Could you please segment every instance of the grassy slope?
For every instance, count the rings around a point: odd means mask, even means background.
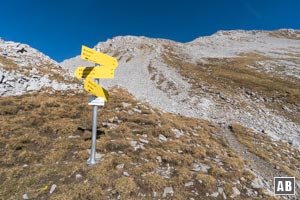
[[[97,152],[104,154],[102,161],[97,166],[89,167],[85,164],[89,156],[87,151],[90,147],[91,121],[91,107],[87,105],[87,95],[81,94],[67,95],[63,93],[50,94],[35,94],[12,97],[0,97],[0,199],[20,199],[25,192],[32,199],[115,199],[119,196],[123,199],[161,199],[165,187],[171,187],[175,190],[172,199],[186,199],[190,197],[198,199],[222,199],[220,194],[218,198],[207,197],[206,193],[210,194],[217,191],[219,187],[223,187],[228,198],[232,193],[232,187],[236,187],[242,192],[236,199],[246,199],[246,187],[251,188],[251,182],[254,177],[245,167],[245,163],[226,145],[219,135],[219,129],[206,121],[164,113],[138,102],[125,91],[118,89],[113,89],[109,103],[99,111],[97,148]],[[210,166],[209,172],[196,172],[191,170],[194,163],[201,163]],[[144,149],[134,150],[129,141],[136,141],[139,145],[143,144]],[[176,138],[173,129],[177,129],[185,134],[179,138]],[[49,191],[53,184],[57,185],[56,190],[50,196]],[[167,141],[163,142],[158,139],[160,133],[166,137]],[[258,194],[263,194],[260,198],[267,199],[261,190],[257,190]],[[192,186],[183,186],[190,181],[194,182]],[[149,143],[143,143],[141,139],[147,140]],[[124,176],[123,172],[127,172],[130,176]],[[81,178],[75,177],[80,174]]]

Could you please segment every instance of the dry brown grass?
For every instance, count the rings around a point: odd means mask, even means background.
[[[24,193],[32,199],[118,199],[161,199],[165,187],[172,187],[174,191],[173,199],[206,198],[206,192],[215,192],[217,187],[225,187],[225,183],[231,185],[242,177],[246,177],[245,187],[251,188],[251,182],[253,178],[245,168],[245,163],[230,150],[221,137],[215,134],[219,129],[206,121],[164,113],[145,104],[141,104],[125,91],[120,89],[112,89],[110,101],[98,111],[99,118],[98,123],[97,152],[105,155],[99,164],[92,167],[85,166],[89,155],[87,151],[90,147],[91,136],[91,108],[87,104],[88,95],[82,94],[75,94],[60,92],[51,95],[37,93],[14,97],[1,97],[0,102],[0,195],[1,199],[20,199]],[[207,173],[196,172],[192,170],[193,164],[199,162],[211,167]],[[131,145],[132,140],[145,147],[135,150]],[[179,138],[176,137],[172,129],[179,129],[184,135]],[[50,196],[49,191],[53,184],[57,185],[56,190]],[[157,138],[162,133],[168,140],[163,142]],[[195,185],[188,187],[183,185],[191,180]],[[142,143],[140,139],[148,140],[148,143]],[[168,178],[163,175],[168,170]],[[223,162],[222,168],[217,162]],[[124,107],[124,101],[129,105]],[[75,178],[79,174],[83,177]],[[197,180],[201,178],[202,184]],[[161,163],[157,158],[161,157]],[[245,195],[243,190],[241,197]],[[263,194],[262,198],[268,197]]]
[[[0,60],[3,65],[2,68],[9,71],[14,70],[18,71],[19,69],[20,71],[20,67],[12,61],[8,59],[3,56],[0,55]]]
[[[211,192],[212,192],[216,190],[216,185],[217,181],[215,177],[212,176],[207,174],[206,174],[201,173],[197,174],[196,178],[199,183],[200,183],[203,188],[204,192],[205,190]]]
[[[117,179],[115,185],[116,191],[125,199],[127,199],[129,195],[137,191],[138,189],[137,185],[133,179],[134,178],[128,177],[121,177]]]
[[[131,54],[128,58],[127,57],[125,61],[126,63],[130,61],[133,57]]]

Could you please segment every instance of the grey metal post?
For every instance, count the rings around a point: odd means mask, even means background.
[[[98,106],[94,105],[93,106],[92,123],[92,137],[91,146],[90,157],[88,161],[87,160],[87,165],[91,166],[97,164],[96,157],[96,147],[97,129],[97,116]],[[98,85],[99,83],[99,79],[95,79],[95,81]],[[100,51],[100,48],[96,48],[96,51]],[[95,63],[95,67],[100,65],[96,64]]]

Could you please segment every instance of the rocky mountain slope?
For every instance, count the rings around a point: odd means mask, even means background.
[[[116,71],[116,77],[112,80],[101,80],[102,84],[108,86],[118,85],[128,89],[136,97],[164,110],[182,115],[208,119],[216,123],[227,126],[235,122],[239,123],[258,132],[266,133],[276,140],[285,140],[298,148],[300,144],[300,112],[299,108],[300,90],[300,66],[300,32],[295,30],[280,30],[272,32],[258,31],[220,31],[211,36],[199,38],[191,42],[184,44],[166,40],[132,36],[118,37],[96,45],[105,52],[118,58],[120,64]],[[62,67],[73,73],[76,67],[84,64],[78,57],[61,62]]]
[[[119,62],[114,79],[100,81],[101,86],[110,87],[111,96],[109,102],[99,110],[97,145],[99,164],[89,168],[85,164],[89,156],[91,130],[91,107],[87,105],[88,94],[82,91],[83,84],[73,78],[73,72],[79,66],[90,66],[94,64],[80,60],[79,56],[66,60],[59,64],[27,45],[11,42],[0,41],[0,193],[0,199],[96,199],[100,197],[104,199],[281,199],[298,199],[300,184],[300,80],[300,31],[287,29],[274,31],[220,31],[211,36],[199,38],[184,44],[168,40],[129,36],[114,38],[96,45],[101,51],[116,57]],[[296,196],[273,197],[273,180],[275,176],[296,176]]]
[[[47,56],[35,49],[34,49],[27,45],[10,41],[5,41],[0,38],[0,96],[14,95],[18,95],[26,92],[38,90],[47,90],[51,89],[58,90],[62,90],[73,89],[78,88],[74,82],[73,78],[68,76],[68,73],[59,66],[58,63],[51,59]]]

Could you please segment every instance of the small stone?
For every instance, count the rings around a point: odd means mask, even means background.
[[[221,194],[223,193],[224,189],[222,187],[218,187],[218,193]]]
[[[184,135],[180,130],[173,128],[172,130],[175,135],[176,138],[178,138]]]
[[[24,200],[28,200],[29,198],[27,194],[23,194],[22,197]]]
[[[193,186],[195,184],[191,181],[184,184],[186,185],[183,186],[188,187]]]
[[[114,117],[113,117],[109,119],[108,120],[109,123],[113,123],[114,121]]]
[[[131,110],[130,110],[126,112],[130,115],[133,115],[135,113]]]
[[[141,113],[143,112],[139,109],[133,108],[133,111],[140,114]]]
[[[222,198],[226,200],[227,198],[226,194],[225,193],[224,191],[222,195],[224,197]]]
[[[156,158],[160,164],[162,161],[162,160],[161,156],[157,156]]]
[[[146,148],[143,146],[145,144],[139,143],[136,141],[130,141],[130,145],[134,148],[135,151],[139,149],[143,149],[142,150]]]
[[[75,177],[77,179],[81,179],[82,177],[82,175],[80,174],[76,174]]]
[[[80,135],[71,135],[67,137],[70,139],[80,138]]]
[[[115,167],[118,169],[123,169],[124,168],[124,164],[120,164]]]
[[[218,197],[219,193],[220,192],[215,192],[210,195],[210,196],[214,197]]]
[[[192,171],[196,171],[197,172],[202,171],[200,172],[208,173],[208,171],[211,167],[207,165],[199,163],[197,163],[193,164],[193,166]]]
[[[255,189],[263,188],[263,183],[261,179],[257,178],[256,178],[252,181],[251,186]]]
[[[135,149],[137,145],[137,141],[130,141],[130,145]]]
[[[24,168],[28,167],[28,165],[26,164],[24,164],[23,167]]]
[[[235,198],[235,197],[240,195],[240,191],[235,187],[232,188],[233,192],[233,194],[229,197],[231,198]]]
[[[104,122],[102,124],[103,127],[108,127],[109,129],[113,129],[117,127],[118,125],[114,123]]]
[[[131,104],[130,103],[122,102],[122,106],[125,108],[131,106]]]
[[[198,136],[200,135],[196,133],[192,133],[193,136]]]
[[[149,142],[150,141],[140,138],[139,140],[143,143],[148,144]]]
[[[159,136],[159,140],[163,141],[163,142],[167,141],[167,139],[164,135],[160,134]]]
[[[123,175],[127,177],[129,177],[130,176],[128,172],[123,172]]]
[[[100,153],[96,153],[95,158],[97,160],[101,160],[104,155]]]
[[[284,105],[283,104],[282,109],[290,113],[294,111],[292,110],[286,106]]]
[[[164,187],[163,197],[166,197],[169,193],[172,197],[174,193],[174,192],[172,187],[166,187],[165,189]]]
[[[157,192],[155,191],[153,191],[153,197],[156,197],[157,196]]]
[[[252,189],[246,188],[246,195],[249,196],[254,196],[254,193]]]
[[[52,194],[55,190],[57,186],[56,184],[53,184],[50,189],[50,192],[48,193]]]

